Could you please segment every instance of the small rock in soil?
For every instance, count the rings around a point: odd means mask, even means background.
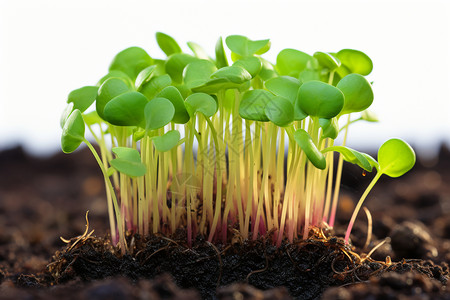
[[[397,258],[419,258],[426,259],[435,257],[439,254],[431,236],[423,224],[416,221],[406,221],[395,226],[391,232],[390,236],[391,238],[391,244]]]
[[[394,220],[391,216],[384,214],[384,212],[380,212],[375,214],[373,214],[373,231],[372,233],[379,238],[383,239],[384,238],[388,236],[391,230],[395,225],[395,221]]]

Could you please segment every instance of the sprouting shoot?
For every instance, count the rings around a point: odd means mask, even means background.
[[[167,57],[160,59],[153,58],[140,47],[129,47],[115,56],[106,75],[97,84],[79,88],[69,94],[67,107],[61,119],[62,133],[61,143],[64,153],[74,152],[83,141],[90,148],[104,176],[112,241],[120,246],[122,253],[127,252],[126,234],[131,233],[172,235],[177,229],[184,228],[189,246],[198,234],[210,241],[227,242],[231,232],[247,240],[269,235],[277,246],[285,239],[292,242],[297,238],[308,238],[312,227],[334,226],[343,161],[356,164],[366,171],[376,170],[377,174],[357,205],[346,234],[346,243],[358,212],[369,191],[382,174],[396,178],[411,169],[415,162],[415,154],[411,147],[401,139],[391,139],[382,145],[378,154],[378,162],[372,157],[346,146],[351,126],[358,121],[377,121],[369,109],[374,99],[372,87],[365,76],[372,72],[372,60],[361,51],[346,49],[335,52],[317,52],[312,55],[293,49],[284,49],[277,54],[276,62],[269,62],[261,56],[270,49],[270,40],[253,41],[243,36],[233,35],[217,41],[213,59],[197,43],[189,42],[190,53],[185,53],[173,38],[163,33],[156,33],[157,42]],[[99,153],[85,137],[86,128],[90,132],[99,148]],[[342,143],[335,142],[340,135]]]

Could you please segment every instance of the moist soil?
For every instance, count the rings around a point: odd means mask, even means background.
[[[273,247],[270,236],[262,237],[256,241],[244,241],[235,235],[225,246],[219,243],[211,244],[199,237],[191,248],[187,247],[181,231],[169,238],[160,236],[144,237],[136,235],[128,237],[132,247],[129,255],[121,256],[111,246],[108,239],[108,217],[101,174],[92,155],[85,148],[70,155],[58,154],[44,158],[31,157],[19,147],[0,151],[0,299],[285,299],[450,299],[449,268],[450,252],[450,152],[446,146],[441,146],[438,157],[423,160],[419,157],[417,164],[408,174],[396,179],[383,177],[365,202],[373,218],[371,242],[365,246],[369,228],[365,214],[361,212],[351,235],[352,247],[345,246],[342,237],[356,202],[374,174],[363,174],[360,169],[347,164],[344,170],[341,195],[335,231],[312,230],[309,240],[285,243],[279,248]],[[86,225],[85,214],[89,209],[89,232],[96,230],[92,235],[85,234]],[[370,250],[385,240],[384,244],[368,257]],[[67,244],[60,240],[61,236],[71,241]]]

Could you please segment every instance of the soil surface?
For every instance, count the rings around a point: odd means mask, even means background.
[[[213,245],[199,238],[193,248],[188,248],[181,237],[131,237],[136,250],[121,259],[117,257],[107,240],[108,222],[102,177],[94,159],[88,151],[82,150],[70,155],[59,154],[46,158],[31,157],[18,147],[0,152],[0,299],[244,299],[450,299],[449,263],[450,258],[450,151],[443,145],[434,161],[419,161],[408,174],[396,179],[383,177],[365,202],[373,218],[371,242],[365,246],[369,227],[366,216],[362,210],[352,232],[353,249],[343,246],[342,237],[356,202],[374,174],[364,174],[358,169],[346,164],[342,184],[342,195],[338,212],[338,224],[333,232],[312,232],[311,239],[284,245],[278,249],[272,246],[268,237],[252,242],[236,240],[230,245]],[[86,227],[85,214],[89,209],[89,228],[96,230],[92,236],[82,236]],[[366,259],[365,254],[387,238],[386,242]],[[68,245],[59,236],[72,240]]]

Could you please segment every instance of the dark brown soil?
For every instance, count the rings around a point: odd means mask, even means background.
[[[105,240],[108,230],[107,214],[101,175],[91,154],[86,151],[79,151],[70,155],[58,154],[48,158],[29,157],[20,147],[0,152],[0,299],[294,299],[412,299],[450,299],[448,264],[450,260],[450,151],[444,146],[434,164],[418,162],[412,171],[399,179],[383,178],[366,201],[374,219],[372,243],[364,250],[367,234],[367,219],[362,211],[351,236],[355,249],[344,248],[341,239],[315,235],[309,240],[276,248],[262,239],[255,242],[237,242],[231,246],[213,245],[199,239],[191,250],[180,238],[134,237],[134,243],[140,250],[119,259]],[[370,180],[371,174],[364,176],[359,169],[348,166],[343,181],[343,194],[340,205],[335,235],[342,236],[356,201]],[[85,213],[89,209],[90,228],[95,229],[96,239],[90,237],[80,241],[69,251],[59,237],[69,238],[81,235],[85,229]],[[386,237],[392,238],[361,264],[360,259]],[[386,260],[387,255],[392,258],[392,263]]]

